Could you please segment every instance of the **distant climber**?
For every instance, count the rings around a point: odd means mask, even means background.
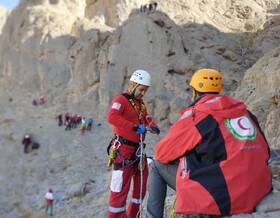
[[[141,5],[140,8],[140,12],[145,12],[144,7],[146,5]]]
[[[72,117],[73,123],[73,128],[76,128],[78,124],[77,123],[78,119],[78,115],[76,114]]]
[[[157,10],[156,9],[158,4],[156,3],[158,2],[154,2],[152,3],[148,3],[140,6],[140,12],[144,12]]]
[[[153,11],[156,10],[157,6],[157,4],[155,1],[154,3],[150,3],[149,6],[149,11]]]
[[[93,122],[93,119],[91,118],[90,117],[87,121],[87,131],[91,131],[92,126]]]
[[[70,116],[68,112],[66,113],[64,119],[66,124],[66,120],[67,122]]]
[[[38,149],[40,146],[41,145],[37,142],[32,140],[30,135],[28,134],[26,134],[23,139],[22,142],[22,143],[24,146],[24,153],[29,153],[27,152],[31,149],[28,148],[34,149]]]
[[[83,117],[82,122],[80,129],[81,135],[84,135],[87,125],[85,120]]]
[[[37,106],[38,104],[36,100],[34,99],[32,102],[33,107],[34,106]]]
[[[43,96],[41,96],[40,99],[39,103],[40,101],[40,105],[41,105],[45,103],[45,100]]]
[[[63,119],[62,114],[59,114],[57,118],[58,118],[58,126],[62,126],[63,122]]]
[[[46,205],[46,209],[45,211],[47,215],[48,212],[49,207],[50,209],[50,215],[53,216],[53,202],[54,200],[52,188],[49,188],[48,191],[45,196]]]
[[[76,118],[76,125],[77,127],[80,123],[81,125],[82,119],[82,117],[78,114]]]
[[[24,146],[24,153],[28,153],[28,147],[31,143],[31,139],[29,134],[26,134],[23,139],[22,142],[22,143]]]
[[[69,115],[66,121],[65,119],[65,126],[66,126],[65,130],[71,130],[71,123],[72,121],[70,116]]]

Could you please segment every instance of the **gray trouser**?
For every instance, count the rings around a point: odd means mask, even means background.
[[[51,213],[50,214],[52,217],[53,213],[53,203],[49,203],[51,204],[47,204],[46,207],[46,211],[45,212],[47,213],[50,206]]]
[[[166,196],[167,189],[167,185],[173,189],[176,190],[176,175],[178,166],[178,162],[170,164],[163,164],[158,161],[154,161],[151,167],[150,167],[148,180],[147,207],[147,213],[146,217],[149,218],[163,218],[164,210],[164,204]]]

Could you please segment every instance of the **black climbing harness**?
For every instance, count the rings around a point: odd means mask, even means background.
[[[132,96],[127,93],[122,93],[123,96],[127,98],[131,105],[134,109],[136,112],[138,116],[138,118],[141,124],[142,122],[142,115],[144,111],[146,106],[145,105],[141,100],[140,103],[140,110],[139,112],[137,106],[132,97]]]

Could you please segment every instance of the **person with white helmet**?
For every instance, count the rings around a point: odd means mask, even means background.
[[[22,142],[22,143],[24,147],[24,153],[28,153],[28,148],[30,144],[31,146],[31,138],[29,134],[26,134],[23,139]]]
[[[216,69],[199,69],[192,77],[190,83],[194,101],[191,105],[181,111],[181,117],[172,126],[166,136],[155,145],[155,160],[150,168],[148,183],[147,214],[147,218],[163,218],[167,185],[176,190],[176,199],[175,212],[179,214],[202,214],[211,217],[220,217],[233,215],[241,213],[252,213],[260,200],[272,190],[271,173],[268,165],[269,155],[269,146],[256,118],[246,107],[244,103],[229,96],[220,94],[222,87],[222,75]]]
[[[151,84],[150,74],[146,71],[142,70],[137,70],[131,75],[129,87],[126,92],[115,97],[112,102],[107,115],[108,122],[112,125],[115,136],[111,141],[108,148],[109,159],[108,166],[113,168],[110,190],[108,217],[111,218],[136,217],[139,212],[140,205],[145,196],[146,190],[146,183],[148,175],[148,170],[146,156],[139,154],[143,154],[143,142],[148,128],[153,134],[160,134],[160,131],[156,124],[148,113],[146,106],[142,99],[145,94],[148,90]],[[127,209],[126,208],[126,202],[130,187],[130,183],[133,178],[133,187],[131,200]]]

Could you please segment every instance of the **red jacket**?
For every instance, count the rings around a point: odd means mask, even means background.
[[[138,115],[140,112],[140,103],[143,109],[142,114],[141,124],[145,126],[151,127],[156,126],[156,124],[148,113],[145,105],[143,101],[134,99],[133,100],[137,108],[137,112],[126,97],[122,95],[117,95],[113,100],[110,107],[107,115],[107,119],[109,123],[113,126],[113,131],[115,135],[118,135],[130,141],[138,143],[140,142],[140,135],[132,130],[135,125],[137,126],[140,125],[140,121]],[[126,145],[120,147],[119,152],[122,154],[124,158],[127,158],[133,154],[135,150],[135,147]],[[144,140],[145,136],[143,139]]]
[[[176,180],[176,187],[177,199],[175,212],[179,213],[188,214],[194,214],[231,215],[241,213],[251,213],[256,205],[265,195],[271,191],[271,174],[267,162],[269,158],[269,148],[265,138],[258,124],[256,117],[246,110],[246,106],[242,103],[225,95],[219,95],[209,94],[201,98],[191,106],[181,111],[182,116],[171,128],[167,135],[156,145],[155,152],[155,158],[163,163],[167,163],[180,157],[180,162],[177,173]]]
[[[54,199],[53,196],[54,195],[50,192],[47,192],[45,196],[46,203],[48,204],[52,204]]]

